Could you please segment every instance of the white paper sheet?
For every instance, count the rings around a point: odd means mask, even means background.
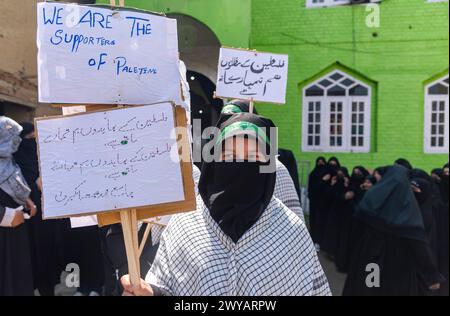
[[[157,15],[123,9],[115,11],[105,8],[78,5],[41,2],[37,7],[38,28],[37,32],[38,60],[39,102],[48,103],[103,104],[148,104],[169,101],[181,104],[180,77],[178,62],[178,44],[176,20]]]
[[[241,99],[272,103],[285,104],[286,91],[288,76],[288,56],[276,54],[255,52],[251,51],[225,48],[221,48],[218,69],[218,76],[216,94],[220,97]]]
[[[37,121],[40,163],[43,185],[43,208],[44,218],[66,217],[81,215],[181,201],[185,199],[177,145],[173,131],[175,125],[172,105],[167,103],[143,106],[42,120]]]

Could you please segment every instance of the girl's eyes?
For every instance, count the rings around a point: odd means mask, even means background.
[[[223,159],[227,161],[237,159],[242,159],[245,157],[237,157],[233,154],[235,153],[230,153],[232,154],[224,154]],[[258,154],[250,154],[244,159],[247,159],[251,161],[255,161],[258,160]]]

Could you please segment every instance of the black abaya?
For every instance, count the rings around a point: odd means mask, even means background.
[[[104,281],[104,260],[101,247],[99,230],[98,226],[88,226],[90,227],[73,228],[67,227],[64,240],[65,244],[65,248],[66,264],[75,263],[79,265],[80,271],[80,287],[79,291],[84,294],[88,294],[92,291],[95,291],[101,294]],[[71,225],[68,221],[66,225]]]
[[[318,163],[321,159],[325,164],[326,162],[325,158],[319,157],[316,162],[316,166],[309,176],[308,187],[309,208],[310,212],[309,221],[310,234],[314,243],[319,244],[320,242],[320,224],[319,220],[320,216],[322,195],[321,189],[322,179],[326,170],[326,165],[319,165]]]
[[[336,184],[331,186],[331,190],[328,196],[329,202],[330,203],[328,216],[321,246],[321,249],[334,259],[335,259],[339,245],[341,231],[344,220],[344,211],[347,205],[347,201],[345,201],[345,195],[348,190],[344,184],[344,179],[338,181]]]
[[[14,155],[15,161],[19,166],[26,181],[31,190],[30,198],[37,207],[37,214],[26,223],[29,231],[32,264],[34,279],[34,287],[37,288],[42,296],[53,296],[55,285],[59,283],[61,273],[63,269],[63,225],[61,220],[42,220],[41,194],[36,184],[39,174],[36,142],[35,139],[23,139],[18,151]]]
[[[352,257],[351,268],[344,289],[344,296],[417,296],[423,294],[423,283],[429,286],[437,281],[441,280],[433,266],[429,264],[430,260],[429,247],[425,242],[407,239],[387,234],[380,231],[369,226],[365,225],[365,229],[361,239],[359,241],[355,250],[356,255]],[[380,287],[369,288],[366,283],[366,279],[370,273],[365,270],[372,263],[378,264],[380,271]],[[426,275],[431,276],[426,279],[422,279],[422,275]]]
[[[441,190],[440,198],[437,200],[440,202],[435,204],[435,212],[437,227],[436,225],[437,235],[438,261],[439,271],[443,274],[446,279],[449,280],[449,238],[450,240],[449,231],[449,224],[450,220],[449,217],[448,180],[448,176],[443,176],[442,181],[439,185]],[[449,283],[448,281],[441,285],[441,290],[439,291],[439,295],[444,296],[449,296]]]
[[[424,290],[435,284],[445,282],[434,261],[422,214],[411,187],[407,172],[403,167],[396,166],[390,168],[379,183],[366,193],[355,214],[364,227],[362,236],[357,245],[350,266],[349,273],[343,294],[349,296],[362,295],[422,295],[427,294]],[[376,263],[380,270],[380,287],[371,288],[367,286],[366,280],[370,272],[366,271],[368,265]]]
[[[34,296],[32,267],[31,262],[28,232],[25,223],[16,228],[6,228],[0,227],[0,296]],[[0,189],[0,204],[5,207],[16,208],[20,206],[10,198],[4,191]]]

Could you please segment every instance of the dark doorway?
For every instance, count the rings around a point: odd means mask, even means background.
[[[199,73],[192,71],[187,71],[187,78],[190,86],[191,104],[191,124],[197,124],[200,120],[201,126],[201,133],[203,133],[204,129],[216,125],[223,105],[223,100],[213,98],[216,86],[209,78]],[[197,152],[201,151],[207,140],[202,139],[200,135],[193,134],[193,150]],[[195,164],[200,168],[200,162]]]

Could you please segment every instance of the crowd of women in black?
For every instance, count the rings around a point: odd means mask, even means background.
[[[449,165],[435,169],[430,173],[420,169],[414,169],[406,159],[398,159],[393,166],[381,167],[371,171],[362,166],[355,166],[351,172],[342,166],[336,156],[327,160],[323,157],[319,157],[309,180],[310,218],[311,235],[318,251],[325,253],[336,265],[339,271],[348,273],[343,295],[448,295],[449,249]],[[371,264],[376,264],[379,270],[378,286],[372,286],[368,280]]]
[[[333,260],[340,271],[349,273],[343,295],[448,295],[449,245],[449,164],[430,173],[419,169],[414,169],[408,161],[399,158],[393,166],[377,168],[372,172],[361,166],[354,167],[351,173],[336,158],[326,159],[320,156],[310,177],[309,186],[311,236],[318,250],[325,253]],[[126,260],[120,224],[100,229],[96,226],[72,229],[69,220],[42,220],[41,196],[37,181],[39,177],[37,151],[33,125],[28,123],[18,124],[4,117],[0,119],[0,179],[10,179],[0,182],[0,222],[7,221],[6,208],[13,209],[25,204],[29,209],[30,220],[25,221],[25,215],[10,217],[9,229],[0,227],[0,295],[33,295],[36,288],[43,295],[55,295],[55,287],[60,281],[61,273],[69,263],[78,263],[82,274],[78,292],[85,295],[120,295],[122,291],[118,281],[119,277],[127,272]],[[367,284],[368,268],[372,264],[379,266],[380,278],[379,287]],[[151,245],[144,248],[143,255],[151,262],[155,254]],[[148,265],[141,270],[149,271]]]

